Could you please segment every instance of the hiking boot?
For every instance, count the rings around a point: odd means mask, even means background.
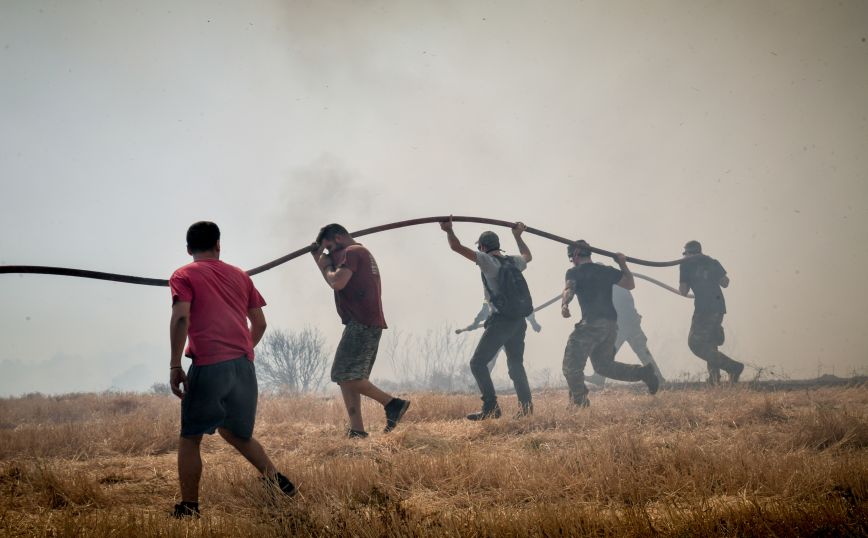
[[[174,505],[174,509],[172,515],[172,517],[179,519],[188,518],[198,518],[200,515],[198,502],[181,501],[183,502]]]
[[[296,486],[285,476],[278,472],[275,477],[271,478],[267,477],[261,477],[265,484],[273,487],[277,489],[285,495],[289,497],[295,496],[297,492]]]
[[[658,392],[660,382],[652,365],[648,364],[643,367],[645,371],[643,380],[646,384],[648,388],[649,393],[653,395]]]
[[[410,405],[410,401],[397,398],[393,398],[384,406],[386,417],[386,425],[383,432],[387,433],[393,430],[406,412]]]
[[[484,406],[481,411],[474,413],[469,414],[465,417],[469,420],[473,421],[477,421],[489,419],[495,419],[500,418],[502,413],[500,408],[497,404],[493,408],[487,409]]]
[[[348,429],[347,433],[347,437],[350,438],[366,438],[370,435],[365,431],[349,429]]]
[[[708,384],[712,386],[716,386],[720,384],[721,379],[719,370],[709,370]]]
[[[736,369],[729,373],[730,383],[734,384],[738,382],[741,375],[744,369],[744,364],[738,363]]]
[[[518,419],[534,415],[533,414],[533,406],[532,402],[520,402],[520,408],[518,412],[513,416],[514,419]]]

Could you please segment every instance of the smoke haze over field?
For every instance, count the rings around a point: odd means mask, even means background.
[[[868,283],[868,6],[863,2],[500,2],[253,2],[230,6],[201,2],[28,1],[0,3],[0,264],[56,265],[163,278],[188,261],[183,237],[189,223],[206,218],[222,226],[223,260],[248,269],[310,243],[321,224],[337,221],[353,230],[409,218],[453,213],[512,220],[644,259],[675,259],[688,239],[697,239],[731,274],[724,350],[747,363],[799,378],[867,370]],[[168,290],[60,277],[0,275],[0,394],[147,387],[168,377]],[[447,322],[467,324],[483,296],[476,268],[450,251],[437,225],[365,237],[383,272],[385,315],[390,327],[419,333]],[[330,293],[307,256],[253,278],[266,300],[269,326],[292,329],[315,324],[335,343],[341,331]],[[705,370],[685,345],[693,306],[684,299],[639,281],[635,295],[652,351],[666,376]],[[528,334],[527,369],[559,371],[565,340],[575,320],[562,320],[556,307],[538,315],[544,331]],[[526,274],[537,303],[560,292],[567,263],[564,246],[532,236],[526,238],[535,257]],[[633,268],[676,286],[677,269]],[[485,227],[456,224],[457,235],[469,246]],[[508,252],[516,251],[508,231],[497,229]],[[390,377],[389,366],[381,360],[373,376]],[[636,360],[626,348],[619,357]]]

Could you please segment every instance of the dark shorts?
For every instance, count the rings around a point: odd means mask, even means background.
[[[369,378],[370,373],[376,359],[382,328],[367,326],[351,320],[345,327],[340,341],[337,348],[331,371],[331,381],[338,383]]]
[[[187,376],[187,392],[181,402],[181,436],[191,436],[214,433],[218,427],[226,428],[238,437],[248,439],[252,437],[257,404],[258,390],[254,364],[245,357],[203,366],[190,366]]]

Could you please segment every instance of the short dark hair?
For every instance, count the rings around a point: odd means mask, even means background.
[[[700,242],[695,240],[691,240],[686,243],[684,249],[684,255],[691,254],[702,254],[702,246]]]
[[[214,222],[206,221],[200,221],[191,225],[188,229],[186,236],[187,246],[191,253],[203,252],[211,250],[215,247],[220,238],[220,232],[219,228]]]
[[[567,248],[568,257],[572,258],[574,254],[577,250],[580,257],[590,257],[592,253],[588,244],[585,240],[581,239],[575,242],[568,245]]]
[[[333,223],[322,227],[319,232],[316,239],[316,244],[321,244],[323,240],[331,240],[338,235],[345,235],[349,236],[349,232],[341,224]]]

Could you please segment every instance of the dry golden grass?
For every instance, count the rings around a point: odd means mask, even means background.
[[[373,433],[368,440],[345,440],[343,407],[335,398],[261,398],[256,434],[279,467],[301,487],[294,500],[272,499],[262,490],[252,468],[216,435],[203,441],[202,519],[178,522],[166,516],[178,492],[175,464],[179,404],[172,396],[78,395],[0,400],[0,532],[7,536],[220,536],[347,535],[370,536],[685,536],[756,535],[865,536],[868,532],[868,391],[863,387],[760,393],[745,387],[661,392],[655,398],[623,387],[594,393],[591,409],[569,409],[564,391],[535,394],[536,414],[530,418],[470,423],[462,416],[479,405],[473,395],[416,394],[404,422],[391,434]],[[382,410],[368,401],[364,410],[370,431],[377,432],[383,425]]]

